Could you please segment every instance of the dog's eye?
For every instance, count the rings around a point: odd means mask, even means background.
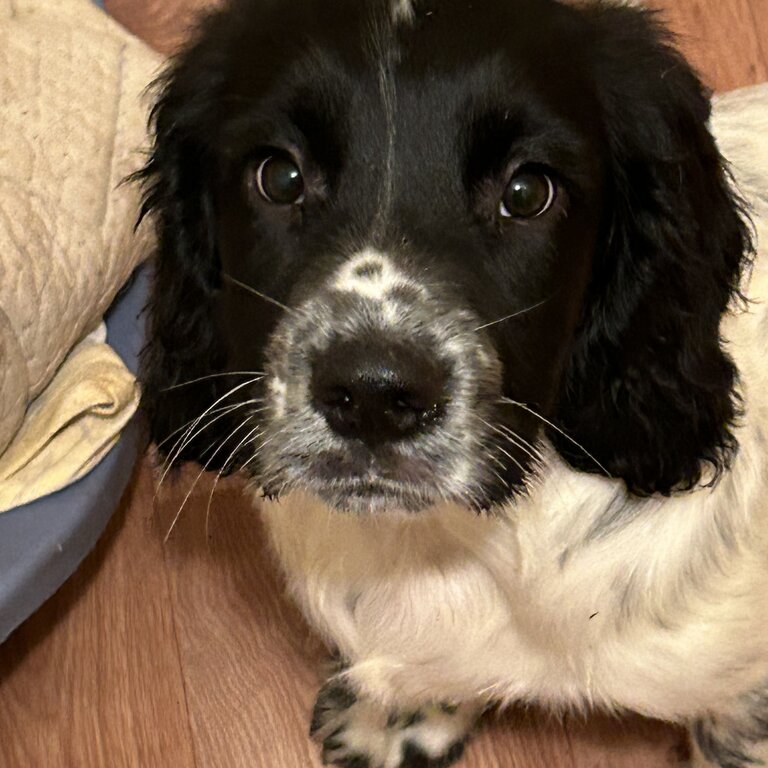
[[[502,197],[499,208],[500,215],[505,218],[515,218],[528,219],[540,216],[550,208],[554,201],[556,193],[555,184],[549,176],[541,172],[528,170],[519,172],[512,177]]]
[[[288,157],[280,155],[272,155],[263,160],[258,167],[255,176],[256,185],[261,196],[268,202],[278,205],[290,205],[301,201],[304,191],[304,181],[300,169],[293,160]]]

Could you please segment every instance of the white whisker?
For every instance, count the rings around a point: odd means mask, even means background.
[[[200,453],[199,462],[202,463],[202,460],[206,457],[209,452],[214,449],[216,443],[214,442],[209,445],[205,450]],[[246,419],[249,419],[261,412],[267,410],[267,406],[255,409],[249,411]],[[247,401],[243,404],[248,404]]]
[[[588,458],[592,460],[595,464],[607,477],[611,477],[610,473],[603,466],[589,451],[559,427],[538,413],[533,409],[523,403],[511,399],[511,398],[504,397],[499,400],[501,403],[514,405],[529,413],[543,422],[556,431],[566,439],[582,451]]]
[[[511,429],[502,425],[494,425],[479,417],[478,418],[481,422],[527,454],[530,458],[541,461],[542,457],[541,454],[523,438]]]
[[[477,327],[473,330],[476,332],[529,312],[545,304],[550,299],[544,299],[533,305],[505,316],[496,320],[490,322]]]
[[[194,428],[194,424],[200,417],[194,417],[181,426],[176,429],[160,442],[156,443],[156,447],[161,448],[167,442],[180,432],[184,430],[188,431]],[[208,415],[210,416],[224,412],[230,412],[253,402],[257,402],[258,398],[231,405],[222,406],[211,411]],[[173,451],[179,440],[171,447],[170,452]]]
[[[521,463],[507,451],[501,446],[493,442],[494,447],[500,451],[506,456],[519,468],[522,473],[525,473],[525,469]]]
[[[253,383],[259,379],[251,379],[236,386],[229,390],[210,405],[195,421],[193,427],[197,425],[211,410],[224,400],[236,392]],[[167,465],[159,481],[158,488],[163,482],[172,465],[176,461],[183,450],[189,444],[190,438],[186,437],[181,443],[174,455],[169,454]]]
[[[160,391],[164,392],[173,390],[206,380],[222,377],[231,376],[251,376],[255,377],[254,382],[264,378],[267,374],[263,372],[255,371],[235,371],[233,372],[222,372],[210,374],[175,384],[161,389]]]
[[[225,272],[221,272],[223,277],[230,282],[243,290],[256,296],[261,299],[278,307],[291,314],[295,314],[301,316],[305,316],[303,312],[288,306],[275,299],[240,281]]]
[[[190,497],[203,474],[207,471],[210,464],[218,453],[231,438],[241,429],[249,423],[250,415],[242,422],[225,438],[221,442],[218,447],[206,462],[197,475],[191,486],[187,492],[164,538],[164,543],[167,543]]]
[[[214,493],[223,474],[227,469],[233,458],[243,445],[256,433],[260,433],[260,427],[257,426],[249,432],[246,435],[231,452],[221,467],[217,474],[211,489],[206,507],[205,522],[205,535],[207,540],[209,536],[209,526],[210,512]]]

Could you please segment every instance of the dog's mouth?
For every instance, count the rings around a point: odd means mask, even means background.
[[[274,485],[266,483],[263,488],[265,496],[276,497],[292,489],[308,491],[321,499],[326,505],[340,512],[356,514],[417,513],[433,505],[446,495],[425,462],[414,459],[408,461],[391,457],[386,462],[378,461],[370,456],[364,461],[359,457],[352,457],[325,452],[314,456],[305,455],[294,457],[296,466],[286,483],[284,474],[282,483]]]
[[[424,485],[418,486],[409,483],[385,480],[380,478],[353,477],[329,482],[316,482],[310,484],[311,490],[329,506],[341,512],[356,514],[377,514],[397,512],[417,513],[434,504],[436,489],[431,489]]]

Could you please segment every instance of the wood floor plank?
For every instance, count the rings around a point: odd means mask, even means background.
[[[764,0],[648,0],[646,4],[661,11],[662,16],[677,35],[680,48],[696,68],[710,87],[717,91],[723,91],[768,80],[768,62],[766,58],[768,2]]]
[[[768,42],[768,0],[749,0],[750,14],[750,19],[755,31],[757,46],[763,67],[755,72],[755,82],[759,82],[768,80]]]
[[[564,725],[538,711],[525,711],[521,709],[514,709],[502,714],[492,712],[485,716],[480,727],[468,746],[462,768],[543,768],[580,768],[573,760]]]
[[[242,484],[235,479],[222,482],[216,491],[206,540],[206,513],[213,477],[206,474],[196,486],[165,547],[167,563],[194,738],[200,764],[207,767],[272,766],[283,768],[307,768],[321,765],[307,735],[310,712],[319,683],[318,670],[326,654],[317,639],[311,635],[296,609],[284,598],[280,577],[267,549],[264,533],[251,502],[242,496]],[[191,467],[182,471],[157,498],[157,537],[164,537],[198,471]]]
[[[15,768],[81,768],[173,765],[179,768],[194,768],[195,764],[161,548],[148,535],[153,491],[149,472],[139,472],[99,545],[68,583],[0,648],[0,766]]]
[[[626,715],[619,718],[592,712],[588,717],[570,715],[564,720],[575,768],[680,768],[687,763],[689,756],[687,737],[684,731],[661,722],[646,719],[636,715]]]
[[[105,9],[132,32],[158,51],[167,54],[173,54],[188,37],[194,29],[201,12],[215,6],[221,0],[104,0]]]

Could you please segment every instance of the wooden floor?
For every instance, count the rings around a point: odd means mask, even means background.
[[[140,468],[105,536],[75,576],[0,648],[0,768],[194,767],[305,768],[320,765],[305,732],[323,650],[285,598],[266,548],[257,516],[235,479],[221,484],[214,497],[207,537],[205,519],[212,479],[205,475],[194,490],[168,543],[162,539],[197,473],[189,467],[154,500],[154,477],[147,461]],[[679,765],[685,750],[683,734],[661,724],[630,717],[617,721],[594,715],[585,722],[570,717],[559,723],[536,711],[515,711],[489,718],[467,752],[466,768],[652,768]],[[768,79],[768,0],[655,0],[681,35],[682,44],[712,87],[723,89]],[[161,49],[170,50],[182,38],[186,17],[182,9],[207,4],[207,0],[106,0],[107,6]]]
[[[662,11],[669,26],[678,34],[680,47],[699,70],[709,86],[716,90],[728,90],[744,85],[768,80],[768,0],[645,0],[645,5]],[[202,10],[219,4],[224,0],[104,0],[106,8],[129,28],[160,51],[171,53],[185,40],[197,14]]]
[[[11,768],[154,766],[178,768],[304,768],[321,765],[307,736],[308,716],[318,684],[323,651],[290,603],[281,597],[281,585],[266,550],[258,516],[236,480],[225,481],[216,491],[206,539],[206,515],[213,479],[207,475],[197,484],[167,544],[163,539],[198,471],[189,466],[154,499],[154,478],[148,459],[141,467],[101,543],[70,582],[0,648],[0,766]],[[596,716],[585,722],[572,718],[556,723],[539,712],[516,711],[490,718],[469,749],[466,768],[655,768],[678,765],[685,736],[661,724],[632,718],[617,722]]]

